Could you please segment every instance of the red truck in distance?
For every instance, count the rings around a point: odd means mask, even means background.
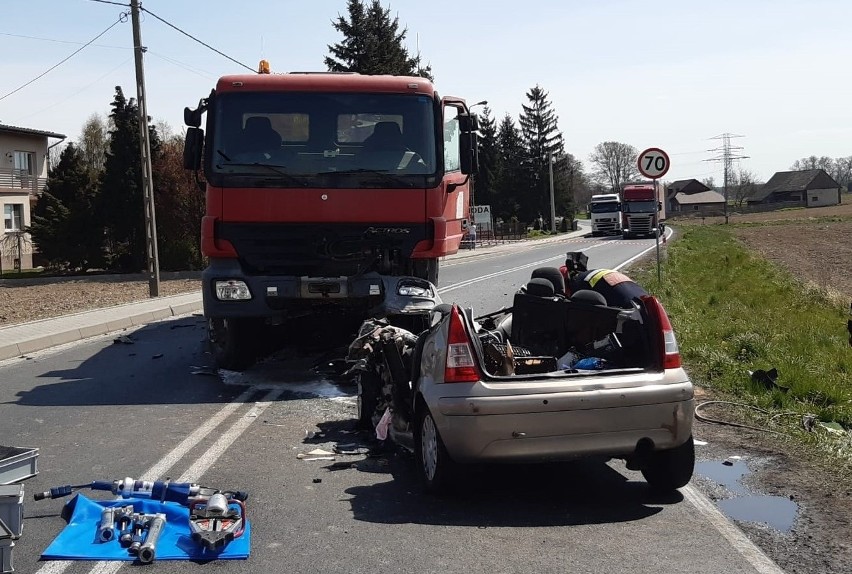
[[[256,74],[224,76],[196,109],[185,109],[186,134],[184,167],[205,173],[206,212],[201,224],[201,247],[210,265],[202,272],[204,311],[217,364],[224,369],[244,369],[256,359],[257,335],[262,325],[280,325],[301,316],[369,317],[396,295],[416,293],[438,283],[439,259],[457,251],[470,218],[470,175],[476,171],[476,118],[461,98],[441,97],[427,78],[329,73]]]
[[[655,184],[646,183],[640,184],[628,184],[623,187],[621,204],[622,216],[622,237],[626,239],[636,237],[655,237],[660,227],[659,214],[662,207],[657,198]]]

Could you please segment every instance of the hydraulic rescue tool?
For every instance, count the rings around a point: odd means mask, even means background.
[[[134,498],[176,503],[189,508],[189,526],[192,540],[202,548],[213,551],[220,551],[236,538],[242,536],[247,525],[245,504],[248,494],[242,491],[225,491],[196,484],[166,481],[145,481],[128,478],[111,481],[95,481],[83,484],[54,487],[47,491],[34,494],[34,500],[53,499],[67,496],[78,490],[87,489],[110,492],[125,499]],[[103,509],[97,529],[96,540],[105,543],[116,540],[143,563],[153,562],[156,556],[156,544],[166,524],[166,515],[161,513],[153,514],[136,513],[132,505],[107,507]]]

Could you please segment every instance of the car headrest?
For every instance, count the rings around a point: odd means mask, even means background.
[[[532,279],[539,278],[547,279],[553,284],[554,292],[562,295],[565,291],[565,284],[563,275],[557,267],[542,267],[534,270],[531,276]]]
[[[573,293],[569,298],[573,301],[579,301],[594,305],[598,305],[607,306],[607,301],[603,295],[596,291],[586,289],[580,290]]]
[[[555,292],[553,284],[550,280],[543,278],[534,278],[529,281],[526,286],[526,292],[531,295],[541,297],[554,297]]]

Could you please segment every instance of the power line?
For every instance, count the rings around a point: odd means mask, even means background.
[[[151,15],[156,19],[200,44],[239,65],[244,67],[254,73],[255,69],[239,61],[216,49],[162,18],[145,8],[140,6],[140,10]],[[100,1],[107,1],[105,0],[97,0]]]
[[[216,75],[194,68],[189,64],[180,61],[155,52],[149,49],[145,53],[159,58],[169,63],[206,79],[215,79]]]
[[[102,3],[107,4],[116,5],[124,7],[130,7],[130,5],[129,4],[121,3],[109,0],[90,0],[90,1]]]
[[[67,40],[63,40],[51,38],[41,37],[10,33],[0,32],[0,35],[4,36],[51,42],[57,43],[79,45],[85,44],[81,42]],[[117,46],[97,44],[90,44],[94,47],[98,47],[114,49],[130,50],[133,47],[123,46]]]
[[[10,92],[0,97],[0,101],[30,85],[67,61],[105,34],[115,26],[126,21],[127,19],[127,13],[122,13],[118,20],[112,24],[102,32],[68,56],[41,74]]]

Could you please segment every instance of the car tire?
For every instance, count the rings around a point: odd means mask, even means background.
[[[236,371],[241,371],[246,369],[254,363],[257,357],[257,345],[256,336],[257,332],[255,322],[245,319],[223,318],[210,318],[208,322],[208,338],[217,368]]]
[[[382,382],[379,376],[373,371],[366,371],[359,374],[357,383],[358,387],[357,402],[357,414],[358,420],[357,425],[359,429],[366,430],[374,429],[373,417],[377,409],[382,388]]]
[[[672,449],[650,452],[641,470],[642,474],[653,490],[660,492],[671,492],[686,485],[690,480],[694,471],[695,455],[693,439],[691,435],[685,443]]]
[[[450,457],[441,438],[434,420],[426,404],[420,403],[417,410],[415,433],[415,458],[418,472],[424,491],[429,494],[443,494],[448,492],[455,481],[456,465]]]

